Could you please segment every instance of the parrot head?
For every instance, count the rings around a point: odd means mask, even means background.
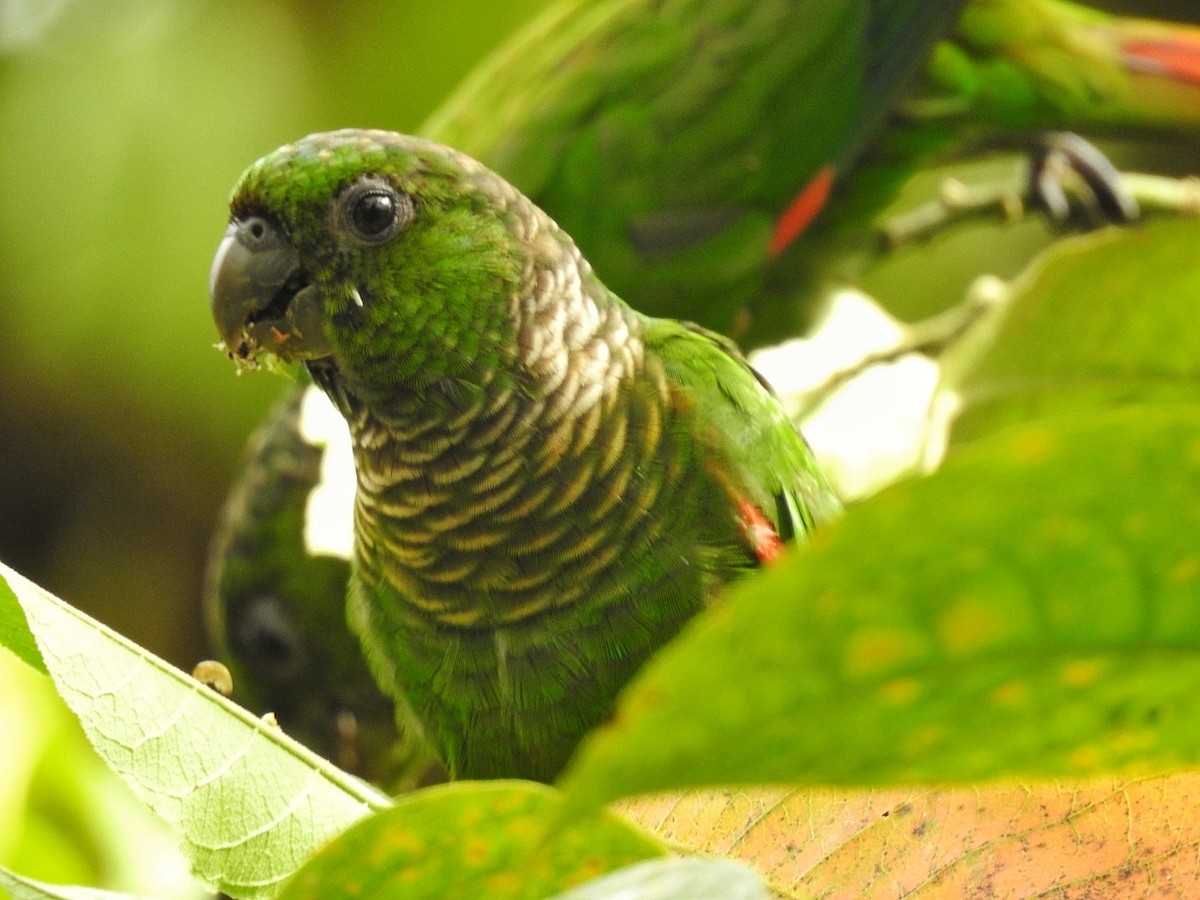
[[[386,388],[401,382],[459,375],[494,362],[514,338],[507,324],[529,250],[530,204],[507,183],[470,158],[434,142],[388,132],[347,129],[314,135],[284,146],[253,164],[242,176],[231,199],[231,220],[214,260],[210,282],[211,310],[225,349],[242,367],[273,359],[286,363],[331,364],[349,381]]]

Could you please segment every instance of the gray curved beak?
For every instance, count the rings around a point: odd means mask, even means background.
[[[319,295],[304,273],[296,250],[273,223],[258,215],[231,222],[217,250],[210,274],[210,305],[213,318],[224,346],[235,359],[249,361],[261,352],[272,352],[285,359],[312,358],[328,353],[323,330]]]

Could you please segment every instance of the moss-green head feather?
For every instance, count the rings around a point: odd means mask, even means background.
[[[245,361],[270,353],[285,360],[331,360],[346,379],[367,389],[411,381],[422,383],[496,366],[515,344],[514,299],[538,242],[529,238],[550,221],[499,177],[468,157],[430,141],[383,131],[346,130],[312,135],[282,147],[251,165],[234,191],[231,206],[233,220],[213,268],[213,310],[228,350]]]

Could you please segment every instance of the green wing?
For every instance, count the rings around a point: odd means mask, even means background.
[[[672,384],[677,387],[674,403],[688,408],[696,439],[710,448],[714,459],[723,461],[724,470],[714,473],[726,489],[735,506],[745,500],[763,514],[784,542],[797,538],[840,513],[840,504],[818,469],[811,450],[759,374],[753,370],[733,341],[693,324],[653,318],[647,322],[646,347],[660,358]]]
[[[773,245],[785,213],[804,196],[819,210],[822,198],[805,190],[846,174],[897,105],[936,38],[951,26],[964,0],[680,0],[651,4],[641,0],[576,0],[557,6],[487,61],[426,124],[422,133],[476,156],[510,181],[568,230],[608,286],[647,314],[696,320],[722,330],[730,327],[738,310],[763,287],[774,264]]]

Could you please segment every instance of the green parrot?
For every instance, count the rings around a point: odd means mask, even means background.
[[[614,289],[649,313],[686,319],[760,343],[789,338],[808,325],[819,288],[857,273],[841,257],[846,233],[871,236],[870,222],[922,163],[1000,131],[1028,143],[1031,130],[1189,132],[1200,129],[1200,30],[1183,25],[1109,16],[1062,0],[757,0],[684,0],[649,6],[642,0],[576,0],[555,7],[482,64],[422,128],[420,133],[476,156],[498,171],[559,220]]]
[[[421,732],[454,777],[555,778],[582,735],[604,718],[616,693],[645,660],[740,573],[767,561],[838,509],[803,440],[775,399],[728,340],[701,327],[636,313],[604,285],[565,231],[508,182],[471,158],[428,140],[377,131],[346,130],[310,136],[260,159],[243,174],[231,201],[232,222],[213,263],[212,312],[224,345],[241,365],[264,358],[302,363],[350,424],[357,480],[349,612],[377,680],[397,702],[406,731]]]
[[[881,129],[926,59],[935,40],[952,26],[965,0],[723,0],[684,0],[650,5],[643,0],[578,0],[555,7],[484,63],[424,125],[421,133],[482,159],[558,218],[613,287],[653,314],[693,320],[720,331],[734,330],[739,312],[762,290],[779,255],[803,232]]]
[[[549,10],[482,67],[421,130],[436,137],[452,135],[471,152],[494,164],[501,160],[524,180],[535,200],[559,215],[572,215],[576,200],[592,211],[609,210],[605,223],[616,239],[611,251],[596,247],[609,260],[624,257],[622,291],[663,312],[688,308],[706,322],[724,325],[749,291],[760,262],[721,282],[699,272],[693,259],[708,259],[710,247],[684,248],[687,239],[712,238],[712,250],[731,245],[712,226],[730,227],[739,246],[746,235],[770,232],[766,194],[792,190],[756,175],[749,203],[731,218],[732,205],[721,195],[737,173],[726,173],[722,182],[687,177],[706,169],[712,151],[686,137],[709,116],[704,96],[761,69],[760,108],[725,124],[769,136],[765,145],[787,165],[809,166],[820,147],[802,142],[800,155],[787,147],[793,133],[820,114],[821,99],[796,89],[820,74],[826,57],[840,71],[867,72],[867,55],[880,56],[868,75],[856,75],[864,110],[899,93],[899,72],[913,66],[952,17],[951,4],[882,3],[826,9],[795,3],[676,4],[659,10],[639,0],[570,0]],[[382,726],[379,708],[390,703],[377,689],[344,624],[345,585],[329,573],[348,570],[349,541],[311,541],[303,531],[314,524],[309,499],[320,483],[318,456],[349,439],[342,421],[312,444],[302,437],[301,410],[316,406],[300,384],[267,422],[226,507],[212,547],[205,600],[213,643],[235,671],[235,696],[257,711],[272,710],[288,733],[340,761],[357,758],[356,774],[392,773],[394,760],[374,761]],[[648,118],[673,141],[659,149],[659,161],[643,174],[618,159],[601,160],[603,172],[575,186],[560,183],[575,176],[596,135],[630,136],[629,115],[612,116],[622,106],[631,114],[648,105]],[[658,171],[685,161],[670,156],[695,145],[674,190],[704,188],[706,195],[692,194],[696,209],[666,207],[669,197],[654,194]],[[869,132],[882,111],[856,118],[848,112],[843,122],[821,139],[825,154],[835,153],[838,136]],[[676,275],[654,275],[653,282],[682,277],[676,302],[660,288],[653,297],[642,294],[639,273],[650,274],[664,264]],[[771,118],[765,107],[786,96],[795,113]],[[679,260],[651,244],[671,241],[682,248]],[[880,45],[870,37],[904,32],[909,39]],[[781,44],[773,38],[786,27],[804,39]],[[346,721],[358,722],[358,740],[347,740]],[[675,41],[659,43],[664,29],[677,31]],[[627,244],[625,218],[638,241]],[[713,214],[712,196],[720,200],[724,212]],[[695,86],[689,101],[681,79]],[[572,225],[589,231],[586,217]],[[344,503],[352,504],[353,478]],[[762,254],[736,251],[745,260]],[[841,31],[861,36],[848,43]],[[556,169],[558,160],[578,161]]]
[[[1195,25],[1111,15],[1063,0],[970,0],[947,40],[939,43],[926,70],[923,91],[928,94],[926,113],[990,127],[1076,129],[1099,133],[1105,130],[1194,133],[1200,122],[1200,30]]]
[[[569,230],[614,291],[650,313],[685,317],[725,331],[746,328],[757,343],[799,331],[818,287],[833,273],[854,275],[841,248],[870,238],[866,224],[921,159],[989,129],[1119,126],[1161,130],[1194,128],[1200,113],[1200,39],[1187,27],[1115,18],[1052,0],[971,0],[923,74],[921,64],[933,41],[950,28],[962,2],[725,2],[648,4],[641,0],[568,0],[553,7],[484,63],[420,131],[461,148],[500,171]],[[265,428],[279,433],[247,457],[243,486],[235,491],[214,545],[207,603],[211,628],[238,669],[238,694],[258,710],[275,710],[287,731],[336,759],[370,758],[385,705],[342,622],[346,575],[345,547],[315,550],[301,536],[325,441],[346,441],[345,429],[313,446],[299,438],[300,385]],[[277,666],[269,650],[299,640],[307,666]],[[345,721],[359,722],[358,742],[346,743]],[[229,539],[240,528],[258,536],[254,541]],[[391,770],[391,761],[356,771]]]

